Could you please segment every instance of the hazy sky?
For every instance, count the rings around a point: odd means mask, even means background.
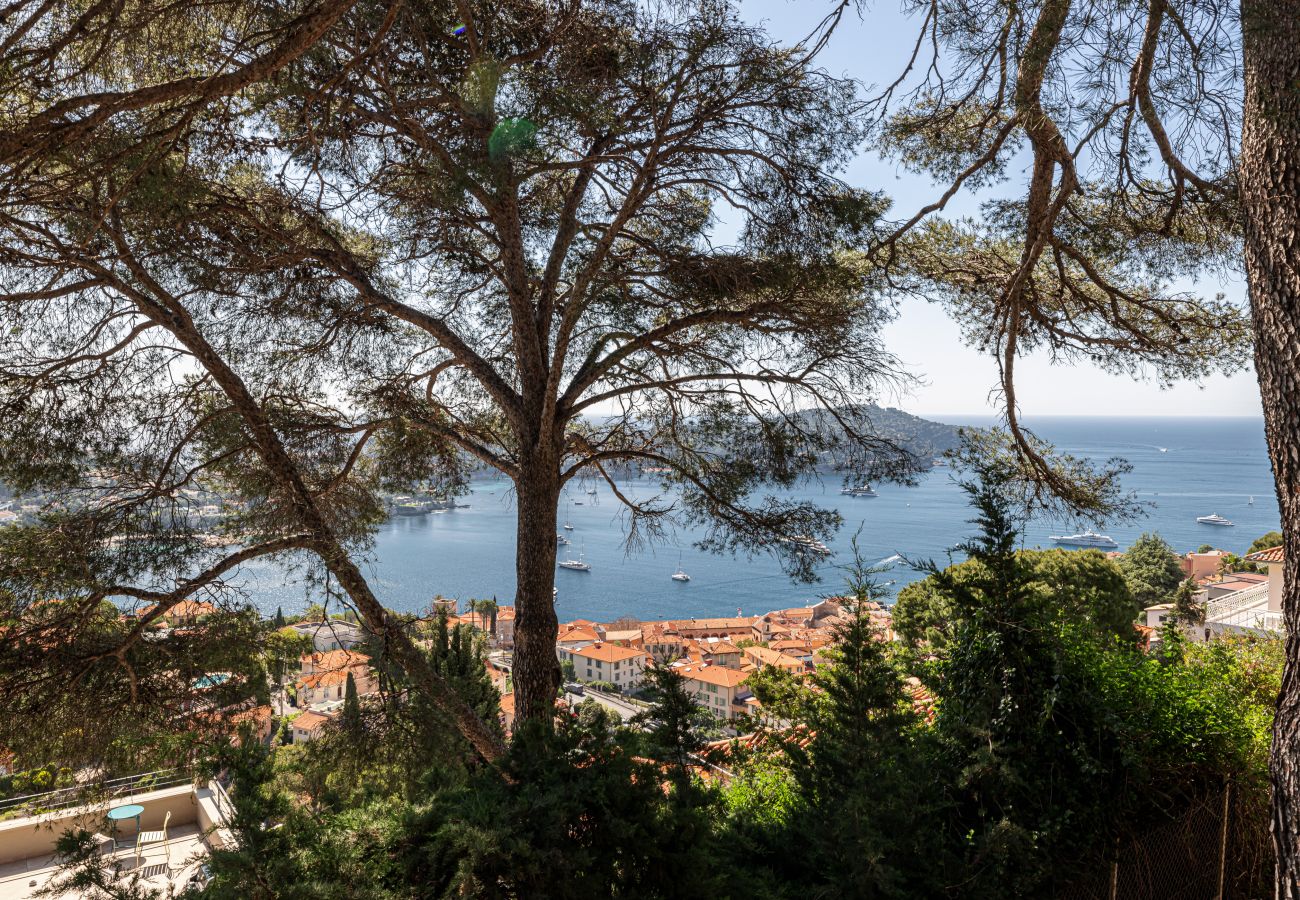
[[[1044,356],[1023,358],[1016,369],[1021,412],[1026,415],[1260,415],[1260,403],[1252,369],[1228,378],[1220,375],[1162,391],[1155,384],[1109,375],[1089,366],[1054,366]],[[997,378],[993,360],[964,346],[956,329],[940,307],[916,300],[905,305],[898,320],[885,333],[888,347],[925,381],[908,397],[882,399],[918,414],[995,412],[988,395]],[[862,20],[850,12],[822,56],[822,65],[833,74],[851,76],[869,84],[892,81],[904,64],[915,37],[914,27],[897,13],[898,0],[875,0]],[[845,177],[854,184],[883,190],[895,199],[893,214],[903,219],[941,193],[927,181],[867,153],[854,164]],[[765,22],[774,38],[793,42],[805,36],[832,6],[832,0],[739,0],[745,18]],[[1196,284],[1196,289],[1210,295],[1221,292],[1238,301],[1246,295],[1240,279],[1226,283],[1212,282]],[[963,214],[975,213],[974,205],[950,205],[950,209]]]

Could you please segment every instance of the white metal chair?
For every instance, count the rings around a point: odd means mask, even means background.
[[[139,833],[136,844],[136,865],[139,866],[146,845],[158,843],[163,843],[166,859],[166,864],[169,868],[170,861],[167,829],[171,818],[171,811],[167,810],[161,830],[145,831]]]

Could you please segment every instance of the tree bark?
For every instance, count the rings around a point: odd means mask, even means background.
[[[1277,859],[1277,897],[1300,898],[1300,3],[1295,0],[1245,0],[1241,3],[1245,98],[1239,170],[1245,244],[1245,259],[1255,338],[1255,360],[1284,537],[1284,580],[1285,666],[1274,726],[1270,765],[1272,784],[1272,833]]]
[[[517,580],[513,675],[517,721],[533,720],[548,723],[553,719],[556,694],[561,681],[561,671],[556,655],[558,624],[554,597],[556,554],[557,507],[561,490],[557,464],[548,458],[526,461],[516,484],[518,503],[516,568]]]

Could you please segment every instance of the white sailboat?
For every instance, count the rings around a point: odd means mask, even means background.
[[[679,563],[676,570],[671,577],[673,581],[682,582],[690,582],[690,576],[682,570],[681,561],[681,555],[679,552]]]
[[[585,545],[580,551],[578,559],[571,558],[559,561],[557,565],[562,568],[574,571],[587,572],[591,571],[591,566],[585,562]]]

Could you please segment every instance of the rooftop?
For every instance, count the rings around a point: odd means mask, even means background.
[[[684,666],[678,670],[682,676],[690,680],[694,680],[726,687],[737,687],[747,679],[748,673],[719,666],[707,665],[700,666]]]
[[[1270,548],[1247,555],[1244,560],[1251,562],[1280,564],[1284,561],[1284,556],[1283,547],[1280,545],[1275,547]]]
[[[616,645],[596,643],[579,650],[571,652],[575,656],[608,662],[619,662],[646,656],[644,652]]]

